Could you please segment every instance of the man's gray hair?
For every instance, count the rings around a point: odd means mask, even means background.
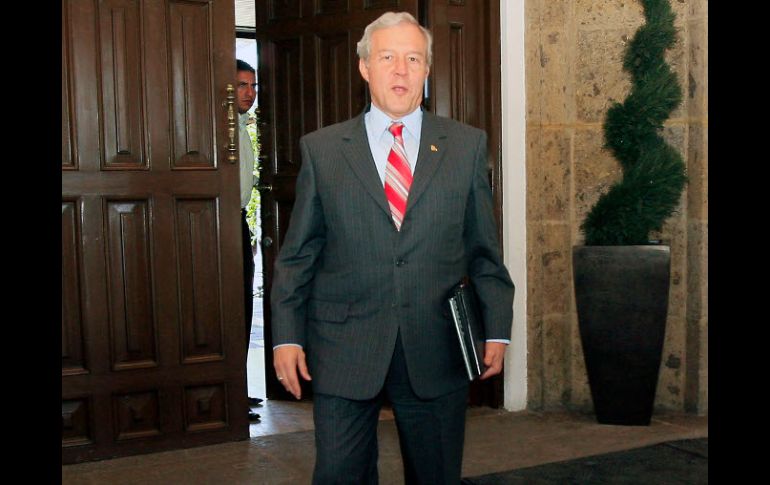
[[[414,17],[409,12],[387,12],[372,22],[366,27],[362,38],[357,44],[357,53],[360,59],[367,61],[369,57],[371,48],[371,37],[374,32],[378,30],[395,26],[404,23],[412,24],[418,27],[426,38],[427,57],[427,66],[430,67],[432,62],[432,35],[429,30],[420,25]]]

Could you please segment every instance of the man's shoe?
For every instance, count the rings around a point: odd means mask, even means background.
[[[260,416],[259,414],[252,411],[249,411],[249,420],[252,421],[258,421],[260,420]]]
[[[260,405],[263,401],[264,400],[260,398],[248,397],[248,402],[249,406],[256,406]]]

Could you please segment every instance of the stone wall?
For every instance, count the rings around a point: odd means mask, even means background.
[[[571,246],[584,243],[578,227],[593,204],[623,174],[618,162],[603,147],[602,123],[611,102],[624,100],[630,89],[630,76],[622,70],[622,57],[629,41],[644,20],[641,3],[633,0],[525,0],[526,20],[527,185],[528,339],[528,405],[530,409],[567,408],[590,411],[592,407],[577,324],[572,281]],[[665,124],[664,138],[680,151],[687,164],[689,182],[676,213],[669,219],[660,234],[652,236],[671,246],[672,264],[668,320],[656,404],[657,411],[684,411],[705,414],[708,408],[707,297],[708,272],[707,267],[708,196],[707,171],[708,112],[707,107],[707,0],[670,0],[677,17],[678,38],[675,47],[667,52],[668,62],[677,73],[684,92],[683,102]]]

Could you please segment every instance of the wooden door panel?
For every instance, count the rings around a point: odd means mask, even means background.
[[[75,157],[73,152],[74,148],[72,125],[72,93],[70,79],[71,67],[69,39],[70,37],[67,31],[69,27],[69,15],[66,8],[62,12],[62,37],[61,41],[62,55],[62,80],[61,84],[62,96],[62,170],[68,170],[77,169],[75,162]]]
[[[141,79],[143,75],[141,63],[139,7],[141,3],[137,0],[101,0],[99,8],[99,42],[101,73],[101,96],[104,143],[104,168],[126,168],[147,169],[146,160],[144,156],[144,144]]]
[[[79,242],[82,253],[79,271],[82,276],[83,310],[83,339],[86,346],[89,375],[75,378],[63,379],[62,384],[63,392],[68,391],[67,385],[80,381],[86,382],[95,376],[109,374],[111,370],[109,328],[110,319],[107,286],[106,251],[104,243],[103,210],[103,201],[102,196],[82,193],[87,191],[73,190],[68,194],[69,179],[82,173],[65,173],[62,177],[62,189],[64,198],[78,197],[80,209],[80,230],[81,238]],[[79,396],[85,390],[75,393]]]
[[[191,168],[214,167],[212,109],[210,100],[213,93],[211,81],[212,70],[209,46],[211,42],[211,5],[207,2],[192,3],[185,1],[171,1],[169,11],[171,57],[173,116],[174,124],[174,168]]]
[[[216,199],[193,199],[177,198],[175,202],[177,226],[176,233],[177,249],[179,257],[179,274],[180,316],[182,340],[182,363],[187,364],[222,360],[224,356],[223,351],[223,312],[220,285],[222,276],[218,262],[220,259],[216,223],[218,219]]]
[[[151,171],[171,170],[172,165],[172,136],[171,119],[172,113],[170,109],[174,89],[169,81],[171,70],[169,66],[170,50],[168,42],[169,8],[168,2],[160,0],[144,0],[141,5],[143,14],[141,18],[142,25],[141,34],[143,76],[142,81],[143,85],[144,107],[146,113],[144,130],[147,138],[147,156],[151,164]],[[168,89],[151,89],[159,86],[168,87]]]
[[[63,34],[68,37],[62,41],[68,51],[67,61],[68,75],[63,77],[68,79],[69,96],[72,109],[70,113],[71,123],[69,130],[74,141],[73,151],[74,161],[65,164],[83,171],[99,171],[101,166],[100,143],[101,137],[91,135],[100,131],[99,122],[100,107],[98,97],[93,95],[97,91],[97,52],[95,48],[97,44],[96,28],[97,22],[97,6],[95,2],[70,0],[63,2]]]
[[[433,1],[428,15],[433,18],[432,29],[434,36],[434,63],[431,81],[433,88],[433,106],[436,114],[453,118],[468,124],[488,130],[486,115],[485,97],[490,90],[486,65],[488,56],[478,55],[486,51],[484,42],[486,13],[488,1],[482,1],[472,7],[465,6],[464,2],[451,2]]]
[[[318,84],[321,91],[320,96],[321,102],[319,106],[320,112],[320,118],[322,126],[326,126],[346,120],[351,117],[351,90],[352,64],[350,56],[350,37],[348,32],[331,35],[315,36],[317,51],[319,80]]]
[[[399,4],[402,3],[397,0],[364,0],[363,4],[365,10],[374,9],[392,9],[401,11],[408,10]],[[377,18],[378,15],[373,18]]]
[[[111,363],[113,371],[123,371],[157,366],[156,351],[157,345],[156,338],[157,326],[153,304],[156,300],[153,290],[153,264],[150,254],[150,227],[149,200],[112,200],[108,198],[105,201],[105,211],[107,222],[106,232],[108,293],[110,316]]]
[[[80,248],[80,211],[77,199],[70,199],[62,202],[62,321],[61,331],[62,351],[62,375],[69,375],[88,373],[83,342],[83,328],[82,293],[80,272],[82,259]]]
[[[279,223],[275,245],[280,247],[287,231],[288,227],[288,223],[294,203],[295,195],[295,190],[293,189],[284,195],[284,197],[275,197],[276,212],[275,217]],[[282,183],[296,185],[295,177]]]
[[[116,434],[115,438],[117,442],[161,435],[161,430],[159,393],[157,389],[146,391],[115,394],[112,398],[115,423],[114,427]]]
[[[62,459],[66,463],[248,438],[246,391],[238,165],[227,161],[227,133],[226,86],[235,82],[234,35],[234,3],[229,0],[63,0],[63,60],[62,219]]]
[[[282,164],[279,170],[295,171],[300,163],[299,139],[303,132],[303,118],[305,117],[302,85],[301,38],[295,37],[270,43],[267,48],[272,50],[272,57],[275,62],[272,85],[274,89],[273,99],[275,99],[273,123],[275,127],[275,153],[290,166],[286,167]],[[278,116],[278,113],[292,113],[292,116]]]
[[[317,5],[315,13],[319,15],[324,15],[343,14],[348,12],[349,0],[317,0]]]
[[[83,398],[79,399],[62,400],[62,446],[65,447],[88,445],[93,443],[92,434],[92,414],[90,411],[91,406],[89,398]]]
[[[450,88],[450,113],[453,118],[465,122],[469,119],[468,112],[468,108],[472,109],[477,101],[473,95],[466,87],[466,30],[465,25],[461,23],[454,22],[450,24],[449,33]],[[473,61],[471,59],[467,59],[469,63]]]
[[[268,18],[273,21],[295,18],[299,17],[301,0],[267,0],[268,8]]]
[[[220,383],[209,385],[186,386],[184,392],[185,428],[186,432],[195,432],[226,428],[229,421],[225,385]]]

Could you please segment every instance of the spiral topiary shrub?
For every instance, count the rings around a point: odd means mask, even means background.
[[[586,245],[648,245],[650,231],[658,231],[676,207],[686,182],[685,167],[681,155],[661,137],[663,123],[682,101],[682,90],[676,76],[665,61],[664,54],[675,42],[674,14],[668,0],[640,0],[643,6],[646,22],[636,33],[625,52],[623,68],[632,75],[632,90],[622,104],[614,103],[608,111],[604,126],[605,145],[622,165],[623,178],[598,200],[581,225]]]

